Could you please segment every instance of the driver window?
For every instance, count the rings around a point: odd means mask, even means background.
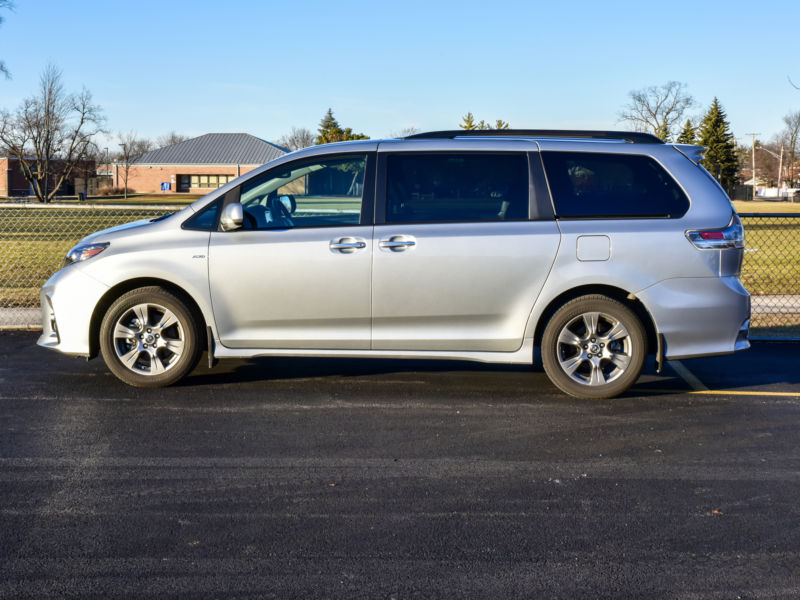
[[[359,224],[366,167],[366,155],[360,154],[313,160],[291,164],[271,170],[268,174],[242,186],[241,201],[244,211],[244,229],[263,229],[352,225]]]

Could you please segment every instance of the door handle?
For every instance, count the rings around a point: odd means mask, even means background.
[[[412,239],[408,239],[403,236],[393,236],[387,240],[381,240],[379,243],[379,247],[389,249],[393,251],[403,251],[410,247],[415,247],[416,241]]]
[[[358,249],[362,249],[366,247],[366,243],[365,241],[350,237],[345,237],[338,240],[334,240],[329,243],[329,248],[332,250],[338,251],[342,253],[351,253]]]

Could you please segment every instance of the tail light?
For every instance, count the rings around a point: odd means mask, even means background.
[[[686,236],[692,243],[696,247],[700,249],[710,249],[714,250],[719,249],[736,248],[740,249],[744,248],[745,242],[744,228],[737,214],[734,213],[728,226],[721,229],[695,230],[690,230],[686,232]]]

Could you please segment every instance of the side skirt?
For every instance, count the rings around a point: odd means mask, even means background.
[[[228,348],[220,344],[213,347],[213,358],[285,357],[321,357],[384,358],[409,359],[447,360],[461,360],[488,363],[509,364],[533,364],[533,339],[525,339],[519,350],[512,352],[469,352],[447,351],[410,351],[388,350],[314,350],[292,349],[237,349]]]

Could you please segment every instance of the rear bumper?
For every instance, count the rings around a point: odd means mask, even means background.
[[[748,334],[750,314],[750,295],[737,277],[712,277],[708,278],[680,278],[665,280],[636,294],[653,316],[658,332],[664,336],[666,359],[673,359],[732,353],[749,348]]]
[[[42,334],[37,341],[38,345],[76,356],[90,356],[90,328],[92,315],[96,304],[109,288],[83,273],[78,269],[69,267],[58,272],[43,285],[40,295],[42,318]]]

